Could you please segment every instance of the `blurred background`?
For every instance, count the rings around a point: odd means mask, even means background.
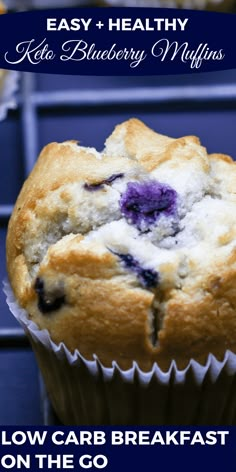
[[[43,8],[75,7],[82,6],[126,6],[155,7],[188,8],[204,10],[205,9],[214,11],[235,12],[236,10],[236,0],[3,0],[9,10],[16,11],[30,10],[34,9]]]

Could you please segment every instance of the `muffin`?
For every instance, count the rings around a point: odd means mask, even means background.
[[[31,174],[22,188],[9,223],[7,239],[7,264],[10,282],[17,303],[26,313],[23,323],[34,345],[37,341],[26,325],[33,322],[39,333],[47,333],[47,339],[36,351],[54,405],[65,407],[65,397],[61,402],[54,394],[60,389],[52,386],[52,370],[57,378],[58,370],[63,369],[62,378],[69,370],[75,384],[75,373],[73,365],[77,362],[96,387],[102,381],[122,376],[121,385],[127,380],[137,394],[134,379],[143,385],[155,381],[156,388],[170,388],[172,366],[182,386],[186,384],[186,374],[195,377],[194,398],[201,389],[202,382],[222,381],[222,369],[230,370],[230,387],[234,378],[234,358],[226,362],[226,350],[236,353],[236,270],[235,259],[236,237],[236,195],[236,165],[230,157],[220,154],[209,154],[196,137],[191,136],[175,139],[154,132],[137,119],[132,119],[117,126],[106,142],[103,152],[99,153],[93,148],[82,147],[75,141],[50,144],[43,149]],[[87,370],[96,362],[96,374]],[[124,380],[123,374],[128,368],[130,373]],[[70,400],[74,393],[74,387],[70,387]],[[57,351],[56,360],[48,361]],[[68,420],[62,420],[73,422],[73,413]],[[169,371],[163,378],[161,372]],[[178,373],[185,368],[185,374]],[[204,375],[211,375],[207,381]],[[44,346],[48,353],[45,358]],[[194,366],[197,361],[197,373]]]

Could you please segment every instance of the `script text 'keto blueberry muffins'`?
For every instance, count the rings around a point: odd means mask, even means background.
[[[8,293],[8,303],[30,336],[53,404],[63,422],[72,424],[87,423],[175,423],[188,424],[234,422],[236,404],[234,399],[236,336],[236,166],[230,157],[218,154],[208,155],[195,136],[174,139],[155,133],[138,120],[132,119],[118,126],[107,140],[103,152],[99,153],[93,148],[84,148],[74,141],[52,143],[45,147],[18,198],[9,226],[7,241],[7,257],[9,277],[15,298]]]

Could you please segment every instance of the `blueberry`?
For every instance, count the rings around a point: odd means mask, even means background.
[[[142,267],[139,263],[132,255],[128,254],[122,254],[111,251],[111,252],[119,257],[123,263],[126,268],[136,273],[137,277],[141,284],[142,285],[147,288],[153,288],[157,286],[159,281],[159,277],[158,273],[154,270],[150,269],[146,269]]]
[[[107,184],[108,185],[113,182],[117,179],[125,177],[124,176],[124,174],[123,173],[119,173],[117,174],[113,174],[105,180],[104,179],[104,184]]]
[[[122,261],[124,263],[125,267],[132,269],[136,269],[138,265],[137,261],[136,261],[132,255],[128,254],[121,254],[115,253]]]
[[[156,271],[149,269],[140,269],[139,276],[140,281],[143,282],[143,285],[148,288],[154,288],[158,283],[158,274]]]
[[[90,184],[86,183],[84,184],[84,188],[89,191],[95,191],[104,188],[104,185],[109,185],[117,179],[120,178],[121,178],[125,175],[122,173],[118,173],[120,174],[112,174],[111,176],[104,180],[98,183],[94,183]]]
[[[56,288],[54,293],[46,294],[44,284],[44,280],[43,282],[42,278],[37,277],[35,283],[34,288],[36,292],[38,295],[38,307],[40,311],[44,314],[52,312],[60,309],[65,302],[65,296],[63,292],[62,294],[62,289]]]
[[[128,182],[126,190],[122,195],[120,201],[120,207],[122,215],[139,229],[144,231],[147,230],[149,226],[154,224],[157,221],[161,214],[168,216],[174,215],[176,212],[177,192],[169,186],[156,181],[149,180],[144,182]]]

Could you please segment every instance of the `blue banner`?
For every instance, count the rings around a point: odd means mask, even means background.
[[[71,469],[78,470],[89,469],[93,470],[102,469],[109,471],[116,472],[130,468],[136,472],[140,472],[152,470],[156,471],[163,467],[165,471],[180,468],[183,472],[204,470],[209,467],[216,472],[224,470],[228,472],[235,471],[236,453],[236,427],[203,427],[199,428],[187,427],[124,427],[107,427],[101,426],[94,428],[85,426],[81,427],[7,427],[2,426],[0,430],[0,471],[8,469],[16,470],[21,469],[29,469],[35,471],[42,469],[46,471],[54,469]]]
[[[0,16],[1,43],[0,50],[0,68],[42,73],[88,75],[146,75],[179,74],[224,70],[236,68],[235,40],[236,34],[236,14],[171,9],[141,8],[75,8],[14,13]]]

